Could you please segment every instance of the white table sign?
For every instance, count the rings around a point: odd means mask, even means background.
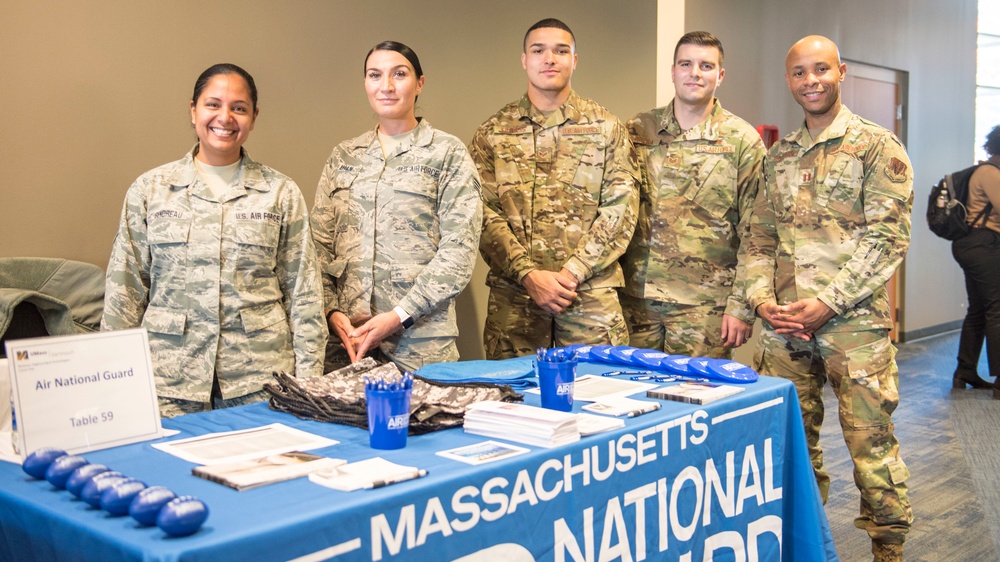
[[[22,458],[33,451],[45,447],[57,447],[74,454],[162,437],[158,405],[147,337],[144,327],[110,332],[6,341],[6,349],[10,367],[12,399],[19,449]]]

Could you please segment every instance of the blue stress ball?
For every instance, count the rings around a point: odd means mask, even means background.
[[[206,505],[200,500],[193,496],[181,496],[170,501],[163,507],[157,517],[157,526],[166,533],[172,536],[186,536],[195,533],[207,519],[209,511]]]
[[[135,496],[147,487],[145,483],[137,480],[128,479],[113,486],[102,493],[100,501],[100,507],[104,510],[113,515],[126,515]]]
[[[176,498],[176,494],[167,488],[162,486],[153,486],[144,489],[134,496],[128,510],[130,516],[131,516],[142,525],[151,526],[156,524],[159,513],[165,504]]]
[[[103,473],[107,472],[111,469],[102,464],[87,464],[77,468],[67,479],[65,489],[75,496],[80,497],[83,487],[97,475]]]
[[[45,478],[46,471],[55,459],[67,455],[66,451],[55,448],[47,447],[35,451],[28,455],[22,464],[22,469],[28,474],[34,478],[40,480]]]
[[[76,469],[89,463],[84,457],[76,455],[65,455],[54,459],[45,472],[45,478],[49,483],[58,488],[64,489],[69,478]]]
[[[114,476],[110,471],[97,476],[84,486],[81,493],[80,498],[89,505],[95,507],[100,507],[100,503],[103,492],[128,479],[119,473],[114,473]]]

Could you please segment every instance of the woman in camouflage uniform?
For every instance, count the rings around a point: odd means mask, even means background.
[[[365,58],[364,81],[368,101],[378,118],[377,127],[336,146],[327,162],[318,185],[311,221],[321,266],[327,317],[331,335],[336,335],[345,353],[329,353],[327,367],[358,360],[371,351],[394,361],[401,369],[414,370],[425,364],[458,360],[455,298],[468,282],[474,267],[483,216],[478,175],[465,146],[455,137],[432,128],[426,119],[415,117],[415,104],[425,80],[418,57],[408,46],[388,40],[375,46]]]
[[[292,179],[251,159],[243,149],[258,113],[256,87],[252,77],[237,65],[219,64],[204,71],[196,83],[189,110],[199,143],[182,159],[144,173],[128,190],[107,273],[103,329],[147,328],[162,416],[168,416],[264,400],[263,383],[269,381],[274,370],[306,377],[320,374],[327,333],[323,324],[321,285],[302,194]]]

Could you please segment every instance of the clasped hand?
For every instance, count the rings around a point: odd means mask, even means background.
[[[522,283],[529,295],[538,306],[547,312],[554,315],[560,313],[570,306],[577,296],[576,289],[578,282],[575,276],[568,269],[564,268],[557,272],[537,269],[530,272],[523,278]]]
[[[772,326],[777,333],[790,335],[810,342],[814,333],[825,325],[836,313],[827,305],[818,299],[814,297],[804,299],[785,305],[779,305],[773,301],[761,304],[757,309],[758,314]]]
[[[377,347],[382,341],[396,332],[402,327],[399,317],[394,311],[388,311],[367,319],[362,319],[360,326],[355,326],[347,316],[340,312],[333,312],[329,318],[330,329],[337,334],[341,341],[341,345],[347,352],[351,362],[355,362],[364,357],[371,350]]]

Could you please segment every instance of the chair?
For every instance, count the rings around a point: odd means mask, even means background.
[[[56,258],[0,258],[0,357],[7,356],[3,344],[6,340],[93,332],[99,329],[103,308],[105,276],[102,269],[94,265],[76,261]]]

